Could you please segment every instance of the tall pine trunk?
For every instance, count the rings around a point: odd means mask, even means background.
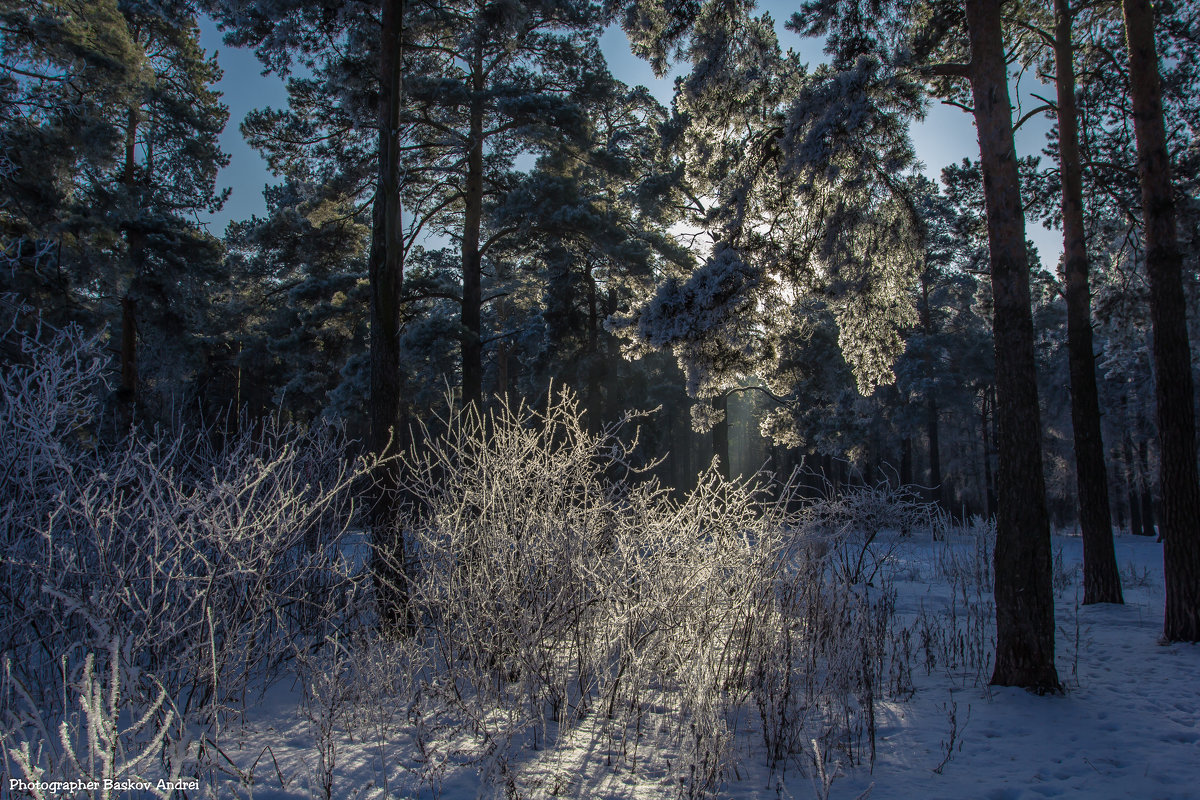
[[[605,416],[602,386],[603,368],[599,344],[599,333],[601,324],[598,291],[596,280],[589,267],[585,273],[588,311],[586,360],[587,414],[589,431],[598,432],[603,428]]]
[[[138,331],[135,285],[144,269],[146,236],[140,218],[140,197],[136,167],[136,146],[140,115],[137,106],[132,106],[127,111],[124,148],[124,163],[122,182],[130,215],[136,217],[125,221],[125,233],[127,248],[127,283],[121,300],[120,383],[118,394],[121,422],[126,429],[134,422],[137,398],[138,376],[137,343]]]
[[[940,508],[944,506],[944,493],[940,457],[940,433],[939,429],[940,413],[934,387],[934,366],[932,360],[926,363],[927,392],[925,416],[928,451],[929,474],[928,483],[928,499]],[[921,276],[921,306],[919,312],[922,329],[928,342],[932,342],[932,337],[935,332],[930,305],[929,292],[931,277],[931,269],[926,269]]]
[[[1054,621],[1050,537],[1042,462],[1027,248],[1015,152],[999,0],[968,0],[966,7],[971,53],[970,76],[983,174],[994,307],[994,336],[997,401],[998,500],[995,582],[997,649],[992,684],[1022,686],[1042,692],[1060,689],[1054,661]]]
[[[136,301],[130,293],[126,293],[121,300],[121,338],[120,361],[121,381],[118,395],[122,410],[122,423],[126,428],[134,422],[138,376],[137,351],[137,324]],[[132,249],[134,236],[130,235],[130,246]]]
[[[501,339],[497,342],[496,353],[497,375],[495,396],[506,406],[510,403],[510,384],[512,380],[511,365],[511,356],[512,348],[507,339]]]
[[[1119,572],[1114,548],[1092,336],[1088,257],[1086,244],[1072,40],[1072,13],[1066,0],[1055,0],[1055,55],[1064,245],[1063,265],[1067,316],[1067,342],[1078,499],[1084,558],[1084,604],[1123,602]]]
[[[1157,533],[1155,526],[1155,517],[1153,499],[1151,488],[1151,475],[1149,459],[1149,443],[1146,438],[1142,438],[1138,447],[1141,502],[1141,534],[1148,537],[1155,537]]]
[[[1130,518],[1129,529],[1132,534],[1139,535],[1143,533],[1137,477],[1138,471],[1134,459],[1131,438],[1126,435],[1123,445],[1123,452],[1126,471],[1126,485]]]
[[[370,293],[370,451],[381,460],[372,471],[371,529],[373,550],[373,573],[382,622],[390,626],[405,620],[408,597],[408,572],[404,535],[400,525],[400,472],[396,456],[407,443],[407,427],[401,418],[400,334],[402,290],[404,271],[399,129],[403,86],[402,55],[404,0],[383,0],[380,33],[379,64],[380,90],[378,116],[379,173],[373,211],[373,226],[369,265]]]
[[[1174,200],[1164,124],[1159,71],[1154,34],[1154,11],[1149,0],[1123,0],[1134,124],[1144,219],[1147,274],[1149,278],[1160,457],[1160,487],[1162,503],[1161,536],[1164,543],[1164,581],[1166,593],[1164,638],[1169,641],[1200,641],[1200,478],[1197,471],[1192,375],[1182,276],[1182,256],[1177,242]]]
[[[991,423],[989,409],[992,392],[990,388],[982,393],[980,418],[983,452],[983,460],[986,506],[986,514],[988,519],[994,519],[996,515],[996,500],[995,485],[991,463],[992,448],[989,433]]]
[[[939,427],[940,411],[935,397],[931,392],[926,402],[926,424],[928,447],[929,469],[929,483],[930,501],[942,508],[946,506],[946,498],[943,482],[940,459],[940,431]]]
[[[730,479],[731,473],[729,438],[728,395],[722,393],[713,399],[713,406],[722,419],[713,426],[711,434],[713,455],[718,459],[719,473],[726,479]]]
[[[478,408],[482,408],[482,332],[481,328],[482,306],[480,236],[484,190],[483,183],[483,103],[484,73],[482,43],[476,45],[472,69],[472,94],[469,107],[469,137],[466,181],[464,189],[464,222],[461,247],[463,292],[461,314],[462,397],[464,408],[472,404]]]

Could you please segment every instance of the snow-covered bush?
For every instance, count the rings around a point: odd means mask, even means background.
[[[99,343],[74,331],[12,331],[20,356],[0,377],[0,568],[5,572],[0,644],[10,666],[0,708],[6,722],[5,766],[13,776],[93,774],[64,742],[90,742],[125,741],[129,774],[191,775],[213,788],[229,778],[250,787],[256,778],[221,754],[227,717],[283,669],[294,675],[313,743],[309,785],[317,796],[338,797],[345,741],[370,742],[379,762],[370,791],[387,793],[401,777],[436,794],[450,771],[471,767],[503,794],[543,789],[582,796],[612,768],[661,782],[682,798],[712,797],[736,769],[732,743],[751,730],[772,770],[797,766],[817,775],[834,763],[860,763],[873,750],[876,701],[909,690],[911,651],[894,622],[884,530],[914,525],[920,507],[893,508],[883,489],[807,503],[763,479],[728,481],[711,468],[681,500],[659,487],[637,464],[636,417],[602,432],[589,429],[569,392],[549,398],[544,409],[498,407],[487,414],[453,409],[430,425],[402,458],[405,557],[411,559],[410,632],[398,638],[372,629],[364,542],[358,540],[356,495],[370,466],[350,463],[340,431],[262,423],[226,430],[135,432],[114,443],[99,435],[97,389],[106,367]],[[115,638],[123,645],[108,661],[140,679],[91,667]],[[557,771],[547,777],[525,755],[533,750],[555,752]],[[389,749],[398,738],[412,746],[401,760]],[[71,685],[92,701],[76,712]]]
[[[341,541],[356,515],[352,487],[364,471],[346,457],[346,441],[338,429],[302,430],[268,421],[233,432],[212,429],[135,432],[112,444],[98,436],[98,388],[107,365],[98,339],[83,336],[77,329],[23,331],[13,324],[4,336],[10,352],[19,353],[0,376],[0,576],[5,590],[0,597],[0,650],[10,658],[14,680],[32,689],[30,699],[49,718],[65,714],[62,660],[80,664],[86,652],[102,652],[114,636],[122,641],[132,667],[152,671],[182,713],[217,730],[220,716],[242,704],[247,685],[262,683],[308,639],[319,641],[359,605],[353,600],[360,582],[342,556]]]
[[[131,664],[129,647],[115,637],[98,661],[91,651],[74,668],[63,667],[69,685],[64,688],[76,702],[66,709],[57,727],[50,726],[28,687],[12,674],[11,662],[6,659],[0,690],[4,698],[0,742],[5,754],[3,780],[10,792],[44,800],[60,795],[106,800],[134,791],[140,796],[167,798],[175,796],[174,787],[196,788],[193,781],[181,779],[181,770],[189,760],[187,730],[164,688],[153,678]]]
[[[942,538],[934,552],[934,574],[953,587],[989,592],[994,589],[993,556],[996,538],[996,528],[994,520],[975,517],[963,525],[951,527],[944,531]]]
[[[715,469],[703,474],[696,489],[677,502],[650,480],[639,480],[633,461],[637,446],[617,429],[589,432],[568,392],[549,399],[545,410],[499,407],[489,415],[453,411],[405,457],[406,491],[416,513],[405,524],[421,570],[413,577],[412,596],[419,635],[434,654],[428,688],[486,741],[492,771],[518,783],[505,748],[520,742],[553,748],[599,747],[615,767],[663,773],[685,798],[717,793],[732,768],[728,748],[750,702],[758,707],[769,759],[783,769],[790,759],[807,760],[812,737],[857,761],[873,729],[874,699],[885,693],[892,605],[886,589],[851,588],[827,536],[819,539],[793,496],[753,482],[723,480]]]
[[[885,481],[872,485],[834,487],[822,473],[806,472],[798,476],[803,485],[819,488],[819,498],[805,505],[800,515],[801,531],[806,538],[822,542],[832,550],[833,563],[838,577],[847,584],[854,585],[873,582],[883,568],[889,564],[896,543],[895,535],[906,536],[914,530],[929,529],[937,514],[935,505],[922,500],[914,488]]]
[[[404,470],[420,512],[410,525],[421,567],[412,591],[419,619],[437,648],[456,695],[502,707],[526,709],[519,724],[541,727],[541,736],[559,736],[590,715],[600,715],[615,736],[623,736],[629,716],[665,691],[678,701],[681,715],[714,724],[713,698],[721,698],[734,677],[736,644],[746,623],[758,576],[766,573],[781,531],[753,488],[707,475],[700,488],[682,503],[675,503],[652,482],[628,483],[635,443],[623,443],[614,431],[589,433],[569,394],[553,399],[546,411],[501,408],[486,418],[474,413],[456,414],[443,422],[446,433],[412,454]]]
[[[836,567],[818,562],[809,571],[788,573],[777,580],[776,601],[755,627],[749,687],[759,714],[763,742],[769,767],[786,769],[788,760],[799,754],[812,755],[811,740],[819,739],[822,751],[831,757],[840,752],[849,765],[875,760],[876,703],[890,696],[902,695],[911,690],[911,684],[903,679],[909,656],[894,645],[894,593],[888,586],[877,590],[851,589],[821,571],[835,572]]]

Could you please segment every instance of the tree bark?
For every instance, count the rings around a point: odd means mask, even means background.
[[[511,346],[506,339],[501,339],[497,344],[496,352],[497,374],[497,380],[496,397],[507,407],[510,401],[510,383],[511,379],[510,368],[510,360]]]
[[[145,266],[145,245],[146,237],[139,218],[141,202],[136,169],[136,153],[137,133],[140,123],[139,109],[132,105],[127,112],[124,148],[124,161],[122,184],[125,190],[128,213],[132,218],[125,219],[125,233],[127,249],[127,283],[121,301],[120,385],[118,395],[122,425],[127,429],[134,423],[137,398],[138,375],[137,350],[137,307],[134,288]]]
[[[1132,534],[1139,535],[1143,534],[1137,476],[1138,472],[1133,455],[1133,450],[1130,436],[1124,438],[1123,451],[1126,470],[1126,485],[1130,518],[1129,529]]]
[[[402,47],[404,0],[383,0],[380,32],[379,165],[379,172],[373,211],[372,243],[369,258],[370,300],[370,451],[381,460],[372,471],[371,529],[373,550],[373,576],[383,625],[393,626],[406,620],[408,599],[408,568],[404,535],[400,525],[400,471],[397,456],[407,444],[407,426],[401,418],[400,334],[401,320],[401,298],[404,270],[399,131],[403,86]]]
[[[1084,560],[1084,604],[1123,603],[1119,570],[1115,555],[1102,434],[1091,321],[1089,268],[1084,221],[1082,177],[1078,131],[1072,37],[1072,13],[1066,0],[1055,0],[1055,57],[1064,243],[1063,265],[1067,319],[1067,340],[1078,501]]]
[[[462,397],[464,409],[472,404],[482,409],[482,333],[481,329],[482,307],[480,238],[484,189],[483,182],[483,96],[484,81],[482,44],[477,44],[472,67],[472,95],[469,107],[469,137],[466,180],[464,195],[464,222],[461,247],[463,289],[461,316]]]
[[[926,376],[929,388],[927,392],[925,415],[929,464],[928,499],[940,508],[944,507],[944,493],[940,459],[940,434],[939,425],[940,413],[934,388],[934,365],[929,361],[926,365]],[[935,332],[929,298],[930,271],[928,268],[921,276],[922,301],[920,311],[920,321],[929,347],[932,342],[932,337]]]
[[[1158,533],[1155,528],[1155,517],[1153,499],[1151,488],[1149,457],[1149,444],[1147,439],[1143,438],[1138,446],[1139,462],[1141,518],[1141,534],[1148,537],[1155,537]]]
[[[1027,248],[1012,125],[999,0],[967,0],[966,9],[972,57],[970,75],[983,174],[994,307],[993,323],[997,398],[998,501],[995,582],[997,649],[991,684],[1020,686],[1039,691],[1057,691],[1060,687],[1054,661],[1054,622],[1050,536],[1042,461]]]
[[[992,391],[989,386],[981,395],[981,425],[985,490],[987,519],[994,519],[996,515],[996,500],[995,485],[991,463],[992,448],[989,433],[991,423],[989,409]]]
[[[602,386],[602,374],[603,368],[599,344],[599,335],[601,322],[597,284],[589,266],[585,273],[588,310],[587,324],[586,371],[588,428],[594,433],[598,433],[603,427],[605,420]]]
[[[1159,71],[1154,32],[1154,11],[1149,0],[1122,0],[1129,57],[1131,95],[1144,220],[1147,276],[1149,280],[1160,458],[1160,487],[1162,503],[1161,536],[1164,543],[1164,580],[1166,595],[1163,637],[1168,641],[1200,641],[1200,478],[1197,471],[1192,375],[1182,276],[1182,257],[1176,237],[1175,205],[1164,124]]]
[[[121,300],[122,319],[121,324],[121,345],[120,354],[121,382],[118,394],[123,410],[123,423],[126,427],[133,422],[138,378],[137,357],[137,336],[136,301],[128,292]]]
[[[930,501],[934,503],[940,508],[945,508],[946,500],[940,461],[940,431],[939,427],[940,411],[935,397],[931,393],[926,402],[926,424],[928,445],[929,469],[929,483]]]

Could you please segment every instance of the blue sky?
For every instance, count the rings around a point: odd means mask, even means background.
[[[224,45],[214,23],[206,20],[201,23],[201,45],[210,52],[217,49],[224,76],[218,87],[230,109],[230,121],[221,139],[222,148],[231,155],[231,164],[220,173],[218,184],[233,190],[223,210],[211,217],[211,232],[219,235],[230,220],[238,220],[265,213],[263,186],[275,182],[261,157],[242,138],[239,127],[248,112],[256,108],[286,106],[287,98],[283,83],[276,75],[262,75],[262,67],[251,51]],[[930,177],[936,180],[943,166],[977,155],[977,142],[971,117],[961,110],[934,102],[925,120],[911,130],[915,150]],[[626,83],[646,85],[664,105],[670,102],[673,78],[656,79],[648,64],[630,54],[626,37],[614,26],[603,35],[600,43],[614,75]],[[783,46],[795,49],[812,65],[822,60],[819,43],[798,36],[782,28],[796,4],[782,0],[770,0],[759,5],[774,17]],[[1062,249],[1061,234],[1030,223],[1028,231],[1048,268],[1055,268]],[[1040,154],[1050,122],[1041,117],[1026,124],[1016,135],[1019,155]]]

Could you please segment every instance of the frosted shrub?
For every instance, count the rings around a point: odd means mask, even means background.
[[[786,769],[788,760],[798,754],[810,754],[811,739],[818,738],[829,756],[840,750],[846,757],[844,763],[855,764],[874,759],[876,702],[907,689],[907,684],[889,679],[907,669],[905,653],[892,648],[895,596],[891,588],[850,590],[831,575],[838,568],[830,563],[816,561],[803,570],[784,573],[777,579],[775,600],[754,630],[749,688],[758,711],[768,766]]]
[[[48,725],[27,686],[14,676],[7,661],[1,685],[5,699],[0,741],[5,755],[4,786],[11,787],[14,779],[21,794],[42,800],[63,794],[102,800],[128,793],[113,787],[132,787],[140,796],[173,797],[175,785],[194,789],[198,786],[179,777],[188,757],[189,743],[180,717],[160,683],[130,663],[130,649],[115,638],[98,661],[91,651],[70,673],[66,689],[75,699],[56,727]]]
[[[364,471],[345,457],[346,441],[337,429],[302,430],[269,422],[228,435],[211,429],[134,433],[111,445],[97,438],[97,395],[106,364],[97,342],[72,328],[23,334],[12,327],[6,338],[20,343],[21,359],[0,375],[0,493],[0,563],[7,592],[0,600],[0,649],[11,658],[14,678],[37,692],[31,699],[50,717],[65,713],[60,661],[105,648],[112,637],[122,638],[133,665],[152,670],[189,720],[202,715],[215,732],[225,711],[240,706],[251,680],[267,680],[306,637],[319,640],[352,611],[359,581],[341,555],[341,541],[356,515],[351,489]]]
[[[33,528],[37,539],[12,543],[7,559],[26,590],[7,636],[16,655],[36,664],[36,651],[59,653],[88,638],[91,630],[119,632],[129,638],[138,654],[159,671],[184,704],[217,703],[240,692],[250,677],[272,668],[293,651],[292,638],[319,629],[345,603],[354,581],[335,548],[353,513],[346,493],[354,476],[344,462],[320,460],[337,452],[339,445],[289,431],[268,433],[262,438],[246,433],[210,457],[174,438],[145,442],[131,441],[91,469],[72,475],[69,491],[61,491],[48,518]]]
[[[955,587],[966,587],[983,592],[991,592],[994,585],[993,558],[996,536],[995,520],[974,517],[965,525],[951,527],[943,536],[935,552],[935,574]]]
[[[652,482],[631,482],[636,441],[623,442],[615,430],[588,433],[569,394],[552,399],[546,412],[501,407],[485,418],[471,412],[443,420],[446,433],[408,457],[409,492],[421,512],[410,525],[422,567],[412,592],[419,619],[443,663],[457,697],[486,698],[486,704],[525,709],[520,718],[504,724],[532,727],[551,742],[592,717],[620,759],[635,759],[625,732],[641,723],[646,707],[670,698],[676,738],[697,753],[693,765],[702,771],[688,778],[697,797],[720,780],[727,737],[720,732],[751,612],[750,602],[777,549],[783,526],[774,523],[764,497],[747,485],[725,482],[711,472],[683,503],[675,503]]]
[[[807,538],[825,543],[832,551],[832,561],[838,577],[847,584],[871,583],[888,563],[894,550],[896,534],[906,536],[913,530],[928,529],[936,513],[935,506],[921,500],[910,486],[894,486],[886,480],[874,485],[833,487],[823,476],[811,472],[800,476],[807,485],[815,484],[823,489],[819,498],[806,504],[800,514],[800,530]]]
[[[0,652],[14,655],[30,687],[41,685],[39,668],[56,669],[61,650],[51,642],[37,643],[55,619],[43,613],[42,577],[51,577],[42,562],[52,544],[43,529],[60,513],[65,502],[79,494],[80,483],[97,465],[92,427],[98,407],[97,395],[106,365],[98,338],[84,336],[76,325],[57,330],[39,325],[27,334],[16,322],[28,309],[17,307],[1,338],[14,357],[0,375],[0,579],[5,587],[3,622],[0,626]],[[4,302],[12,309],[10,296]]]
[[[6,524],[37,517],[51,500],[50,493],[34,491],[35,487],[58,486],[75,467],[90,459],[90,429],[99,405],[97,389],[103,386],[103,376],[108,364],[99,337],[89,337],[73,323],[60,330],[39,324],[29,333],[18,327],[18,319],[30,309],[12,305],[11,296],[0,296],[0,305],[12,312],[0,336],[0,340],[19,356],[6,364],[0,386],[0,454],[4,458],[0,472],[0,489],[4,491]]]
[[[758,705],[770,761],[781,766],[805,752],[813,735],[857,756],[865,737],[873,733],[874,698],[881,694],[892,607],[886,591],[850,591],[830,549],[820,546],[792,496],[753,482],[723,480],[714,469],[701,476],[697,488],[678,502],[637,473],[632,419],[600,433],[587,430],[569,392],[550,399],[544,411],[500,406],[486,416],[453,411],[405,457],[406,491],[415,513],[405,524],[419,565],[412,596],[420,638],[434,655],[430,686],[468,727],[488,744],[490,772],[512,785],[524,780],[505,749],[517,742],[570,750],[588,737],[588,752],[616,768],[668,778],[683,797],[712,796],[731,773],[729,750],[746,703]]]
[[[625,771],[687,798],[712,797],[734,773],[731,745],[757,717],[765,758],[773,768],[824,769],[811,763],[811,741],[841,764],[862,761],[873,738],[876,699],[903,685],[896,647],[881,531],[910,522],[916,511],[888,509],[889,497],[871,490],[807,505],[763,479],[728,481],[710,468],[683,499],[673,499],[637,466],[636,417],[601,431],[588,430],[569,392],[549,398],[544,409],[499,407],[487,414],[453,409],[430,425],[402,457],[405,557],[411,559],[411,638],[370,631],[369,587],[358,551],[356,494],[372,465],[350,463],[340,431],[263,423],[230,433],[213,430],[141,432],[108,444],[97,435],[98,388],[105,369],[98,343],[70,330],[14,338],[22,357],[0,376],[0,488],[0,566],[8,593],[1,598],[0,646],[10,665],[3,697],[5,767],[14,775],[153,773],[201,776],[210,788],[231,776],[249,786],[255,776],[222,759],[222,729],[254,690],[285,670],[296,673],[315,743],[311,786],[316,796],[337,797],[344,734],[370,746],[378,791],[391,792],[389,780],[411,779],[436,795],[452,769],[473,768],[498,791],[516,796],[569,781],[585,797],[605,770]],[[586,760],[542,781],[528,752]],[[114,638],[122,641],[119,665],[137,680],[94,667]],[[408,758],[384,751],[396,738],[412,743]]]

